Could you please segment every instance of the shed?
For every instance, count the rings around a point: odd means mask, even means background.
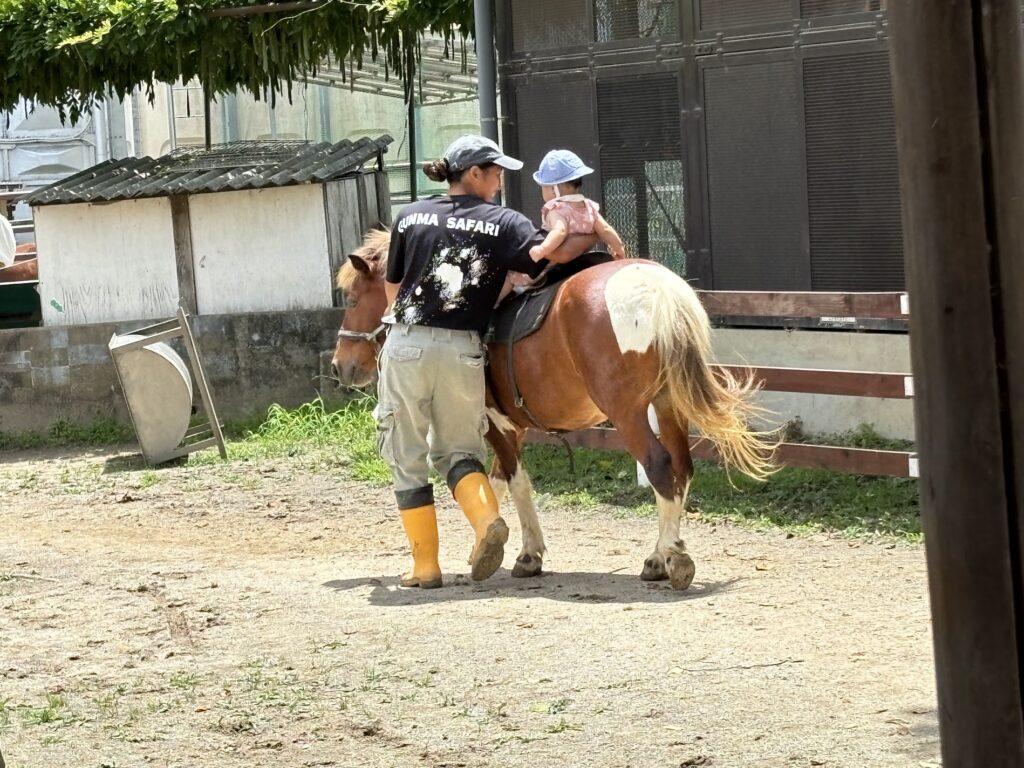
[[[58,326],[159,318],[173,316],[179,305],[191,314],[220,314],[323,309],[335,304],[332,275],[370,227],[390,222],[389,193],[382,158],[392,140],[386,135],[336,143],[276,142],[237,142],[209,148],[182,147],[165,156],[109,160],[33,193],[28,199],[33,207],[39,256],[39,283],[44,326]]]

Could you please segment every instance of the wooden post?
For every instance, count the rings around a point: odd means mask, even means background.
[[[179,292],[179,306],[191,315],[199,314],[197,304],[190,220],[188,195],[172,195],[170,199],[172,218],[172,227]]]
[[[1022,573],[1021,508],[1024,417],[1021,293],[1024,289],[1021,228],[1024,224],[1024,113],[1022,107],[1021,15],[1018,0],[969,0],[939,3],[922,0],[900,0],[889,4],[906,259],[911,306],[911,350],[917,393],[916,425],[920,463],[921,500],[930,586],[944,768],[1024,766],[1024,711],[1021,676],[1024,653],[1024,577]]]

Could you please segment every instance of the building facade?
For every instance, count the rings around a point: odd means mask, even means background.
[[[666,263],[702,288],[725,290],[901,291],[904,285],[898,174],[885,0],[499,0],[503,17],[499,44],[508,147],[533,166],[550,147],[572,148],[598,171],[583,191],[602,202],[607,216],[623,235],[630,252]],[[539,191],[526,176],[510,184],[510,203],[536,216],[540,206]]]

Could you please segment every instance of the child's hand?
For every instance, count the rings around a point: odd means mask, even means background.
[[[611,247],[611,253],[614,259],[626,259],[626,254],[624,248],[620,246],[620,247]]]
[[[533,282],[533,278],[524,273],[509,273],[508,278],[512,285],[517,286],[522,286],[529,285]]]
[[[530,257],[535,261],[539,261],[541,259],[546,257],[546,254],[544,250],[541,245],[531,247],[529,253]]]

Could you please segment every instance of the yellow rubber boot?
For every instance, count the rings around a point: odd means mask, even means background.
[[[442,587],[442,576],[438,561],[439,542],[435,506],[432,504],[401,511],[402,522],[409,541],[414,563],[412,572],[402,576],[400,582],[402,586],[429,589]]]
[[[487,579],[501,566],[504,553],[504,547],[509,535],[508,527],[500,515],[498,503],[486,475],[480,472],[474,472],[464,476],[452,491],[456,500],[475,531],[476,541],[470,561],[471,567],[471,578],[476,581]]]

